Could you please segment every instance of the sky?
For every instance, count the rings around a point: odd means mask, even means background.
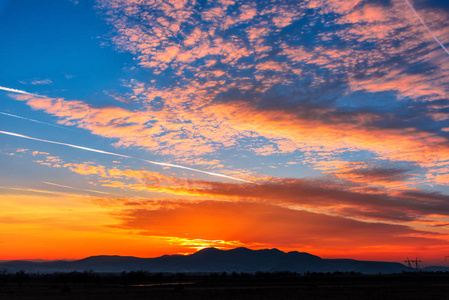
[[[73,259],[96,255],[129,255],[143,257],[192,253],[205,247],[295,250],[330,258],[397,261],[418,257],[427,265],[449,265],[444,259],[449,253],[449,4],[444,0],[324,0],[293,1],[207,0],[0,0],[0,259]]]

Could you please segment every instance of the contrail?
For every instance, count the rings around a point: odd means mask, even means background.
[[[39,95],[34,94],[26,92],[26,91],[10,88],[0,86],[0,90],[2,90],[15,93],[23,94],[27,95],[38,96],[39,98]]]
[[[78,190],[82,191],[91,192],[102,194],[112,195],[117,196],[121,196],[121,195],[105,192],[98,191],[94,190],[86,189],[77,188],[63,185],[49,182],[42,181],[42,183],[55,186],[71,189]]]
[[[142,159],[138,159],[152,164],[158,165],[171,167],[189,170],[203,173],[215,176],[231,179],[240,181],[248,183],[253,183],[255,182],[248,181],[225,175],[217,173],[200,170],[184,166],[178,165],[174,165],[169,163],[165,163],[152,161]]]
[[[21,191],[38,193],[53,194],[59,195],[63,194],[67,194],[69,193],[63,192],[58,192],[46,190],[41,190],[29,188],[14,187],[10,187],[0,186],[0,189],[4,189]]]
[[[0,133],[7,135],[33,140],[43,142],[60,145],[83,150],[104,154],[133,159],[137,159],[151,164],[176,168],[189,170],[206,174],[214,176],[226,178],[243,182],[250,183],[255,183],[250,181],[249,181],[217,173],[209,172],[184,166],[147,160],[137,158],[126,155],[95,149],[71,144],[53,141],[42,139],[31,137],[15,133],[4,131],[0,131]]]
[[[36,120],[34,119],[27,118],[16,115],[3,112],[0,112],[0,114],[12,117],[21,119],[30,121],[55,127],[76,132],[75,130],[61,126],[60,126],[53,124]]]
[[[13,187],[8,187],[0,186],[0,189],[4,189],[21,191],[37,193],[49,194],[62,195],[73,195],[73,193],[62,192],[46,190],[42,190],[29,188]],[[70,187],[52,183],[46,182],[42,182],[44,183],[57,186],[73,189],[77,190],[93,192],[102,194],[106,194],[118,196],[122,196],[121,195],[103,192],[91,190],[87,190]],[[77,194],[81,194],[78,192],[74,193]]]
[[[15,133],[3,131],[0,131],[0,133],[13,136],[39,141],[49,143],[61,145],[88,151],[111,155],[128,158],[132,158],[132,157],[125,155],[109,152],[95,149],[86,147],[79,146],[71,144],[53,141],[42,139],[27,136]]]
[[[404,0],[408,5],[410,8],[414,13],[421,23],[425,28],[428,32],[433,38],[442,48],[449,56],[449,51],[439,40],[431,31],[424,21],[417,12],[409,1],[410,0]]]

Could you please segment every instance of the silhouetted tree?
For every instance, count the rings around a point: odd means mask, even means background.
[[[29,275],[24,272],[26,271],[22,270],[17,272],[16,271],[14,278],[18,285],[19,289],[20,290],[21,290],[23,283],[27,281],[29,279]]]

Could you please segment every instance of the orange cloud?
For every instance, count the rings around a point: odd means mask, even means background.
[[[40,155],[46,155],[45,160],[46,161],[40,160],[35,160],[33,161],[43,165],[51,167],[60,168],[62,163],[63,163],[62,159],[61,159],[57,156],[50,156],[49,153],[43,152],[34,151],[32,154],[33,156]]]
[[[147,191],[170,194],[187,197],[191,199],[213,199],[219,201],[252,201],[311,211],[324,214],[379,221],[396,222],[414,222],[423,216],[438,213],[449,216],[449,211],[445,208],[446,196],[439,194],[432,195],[428,193],[404,189],[403,181],[409,178],[408,169],[390,168],[366,168],[361,164],[352,166],[343,164],[337,171],[333,170],[331,174],[347,180],[344,182],[320,180],[267,178],[252,177],[259,184],[234,184],[208,181],[184,179],[144,170],[120,169],[116,167],[108,168],[90,163],[76,164],[71,163],[63,165],[72,171],[84,175],[98,175],[101,186],[113,187],[122,189]],[[389,191],[370,188],[376,185],[386,188],[396,188]]]
[[[118,138],[117,146],[139,146],[147,148],[151,150],[183,155],[187,154],[188,152],[201,154],[213,151],[210,145],[206,144],[203,138],[193,138],[193,132],[188,133],[191,137],[183,138],[183,132],[178,129],[185,126],[170,114],[159,113],[155,112],[136,112],[130,111],[120,108],[93,108],[81,101],[66,101],[62,99],[58,99],[39,97],[24,97],[13,95],[14,99],[25,101],[34,109],[39,109],[61,118],[61,124],[74,125],[89,130],[94,134],[111,138]],[[192,131],[198,126],[194,124],[190,125],[186,124],[187,130],[190,126]],[[181,120],[185,120],[185,117],[180,116]],[[209,124],[205,130],[210,128]],[[147,125],[153,123],[153,125]]]
[[[409,189],[393,191],[375,190],[366,186],[349,183],[339,183],[335,181],[296,179],[272,179],[268,181],[260,181],[258,185],[232,184],[194,180],[185,181],[175,186],[164,186],[148,182],[147,189],[179,195],[199,197],[198,199],[213,199],[217,201],[224,201],[235,202],[248,201],[260,203],[265,203],[295,210],[305,210],[327,215],[342,216],[346,218],[354,218],[374,221],[408,223],[420,220],[424,216],[431,216],[437,213],[444,218],[449,217],[449,211],[446,206],[447,196],[441,194]],[[400,172],[388,170],[378,170],[367,173],[371,176],[402,176]]]
[[[331,162],[327,164],[330,171],[324,171],[327,173],[337,177],[338,178],[353,182],[362,183],[365,185],[376,186],[387,188],[406,188],[408,185],[413,184],[413,180],[416,180],[417,174],[411,174],[409,169],[381,166],[377,167],[373,167],[367,162],[343,162],[340,166]],[[325,170],[326,167],[322,168]]]
[[[423,132],[412,128],[406,129],[382,129],[366,126],[359,126],[362,124],[340,123],[333,123],[316,120],[301,119],[296,114],[283,111],[271,111],[257,110],[247,104],[235,103],[236,104],[216,105],[210,107],[215,111],[220,112],[220,117],[227,120],[235,128],[240,131],[251,131],[265,137],[278,144],[278,147],[286,152],[291,152],[296,150],[313,151],[317,153],[337,150],[352,151],[366,150],[376,154],[380,158],[390,160],[415,162],[423,166],[430,166],[438,162],[449,162],[449,147],[446,143],[446,139],[431,133]]]
[[[71,163],[67,163],[62,166],[68,168],[72,171],[82,175],[88,175],[97,174],[106,178],[107,174],[104,166],[93,165],[86,163],[81,164]]]
[[[386,252],[391,256],[391,252],[399,254],[397,250],[413,252],[421,248],[421,252],[435,256],[437,251],[423,251],[423,247],[431,247],[436,245],[447,246],[447,241],[439,239],[438,235],[429,236],[424,232],[416,231],[405,226],[374,223],[367,223],[341,218],[328,216],[302,211],[296,211],[264,204],[241,202],[237,203],[215,202],[208,201],[195,204],[181,204],[173,208],[163,208],[156,210],[149,210],[142,208],[130,209],[117,216],[122,223],[117,227],[129,230],[138,230],[145,235],[187,236],[191,239],[206,239],[237,240],[244,244],[260,244],[286,249],[306,250],[318,255],[326,255],[345,251],[346,255],[352,256],[356,254],[378,259],[382,256],[382,252]],[[379,244],[384,246],[383,250],[375,249]]]
[[[33,151],[32,154],[34,156],[39,154],[40,155],[49,155],[49,153],[45,152]]]
[[[110,168],[89,162],[81,163],[66,163],[62,165],[56,163],[52,160],[47,160],[47,162],[41,161],[34,161],[40,164],[59,168],[62,167],[67,168],[71,171],[83,175],[95,175],[99,177],[98,182],[103,186],[131,190],[139,190],[174,193],[169,187],[174,186],[188,186],[190,181],[187,179],[164,175],[158,172],[154,172],[145,170],[122,169],[116,168],[118,167]]]
[[[335,120],[313,119],[287,111],[263,110],[244,103],[213,104],[199,108],[195,113],[182,108],[175,113],[171,112],[157,120],[153,112],[133,112],[118,108],[92,108],[80,101],[65,101],[61,99],[39,98],[27,95],[13,96],[19,100],[25,100],[33,109],[42,109],[49,113],[62,118],[64,123],[74,123],[99,135],[119,139],[118,145],[127,146],[136,145],[160,152],[188,156],[194,153],[198,155],[214,151],[214,145],[220,144],[229,147],[251,135],[267,138],[271,145],[263,145],[258,148],[252,147],[256,153],[267,155],[274,153],[289,153],[300,150],[317,158],[324,157],[329,153],[338,153],[338,151],[369,151],[381,159],[395,161],[403,161],[415,163],[422,167],[430,167],[438,163],[449,164],[449,147],[446,143],[446,139],[437,135],[412,128],[400,129],[382,129],[368,125],[373,118],[370,114],[350,122],[336,118]],[[179,106],[182,97],[173,99],[173,107]],[[155,120],[154,125],[147,125],[148,120]]]

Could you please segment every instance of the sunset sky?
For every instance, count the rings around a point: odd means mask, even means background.
[[[305,1],[189,0],[0,0],[0,259],[73,259],[96,255],[129,255],[143,257],[192,253],[204,247],[297,250],[329,258],[398,261],[418,257],[427,265],[448,265],[443,258],[449,254],[449,50],[449,2],[445,0],[311,0]]]

